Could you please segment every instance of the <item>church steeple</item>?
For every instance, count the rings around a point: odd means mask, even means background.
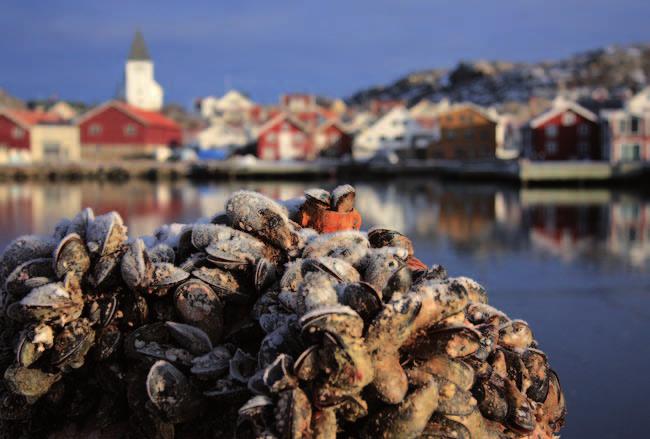
[[[137,30],[131,45],[130,54],[129,52],[128,60],[145,61],[150,61],[151,59],[142,34],[139,30]]]

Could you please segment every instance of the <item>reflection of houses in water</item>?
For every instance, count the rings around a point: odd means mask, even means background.
[[[610,208],[610,214],[609,237],[607,245],[609,251],[614,254],[627,259],[634,265],[643,265],[646,261],[650,260],[650,205],[639,200],[625,197],[611,203]]]
[[[446,236],[456,243],[461,244],[473,243],[487,236],[492,229],[495,221],[495,197],[492,191],[484,193],[473,191],[444,191],[439,200],[440,208],[437,228],[438,232]]]
[[[579,199],[575,200],[576,204],[564,202],[560,199],[553,202],[543,202],[528,206],[526,210],[527,221],[530,229],[530,237],[533,245],[565,259],[570,260],[595,248],[597,244],[605,239],[608,219],[608,210],[606,204],[580,203]],[[544,199],[543,195],[539,198]]]
[[[50,234],[61,218],[74,216],[80,209],[81,201],[81,190],[80,186],[29,184],[31,185],[1,185],[0,190],[0,230],[9,231],[13,234]]]

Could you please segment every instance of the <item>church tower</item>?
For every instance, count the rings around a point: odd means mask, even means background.
[[[141,32],[137,31],[134,37],[126,64],[125,69],[125,97],[127,103],[145,110],[157,111],[161,110],[163,102],[163,91],[161,87],[154,79],[154,67],[153,62],[150,57]]]

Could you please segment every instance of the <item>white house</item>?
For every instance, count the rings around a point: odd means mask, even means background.
[[[197,138],[198,146],[202,149],[234,149],[245,146],[253,142],[255,138],[251,128],[246,123],[230,123],[222,118],[212,118],[210,126],[198,133]]]
[[[129,56],[125,66],[125,97],[127,103],[145,110],[154,111],[161,111],[163,104],[163,88],[154,80],[154,64],[150,57],[141,32],[137,31],[133,40]]]
[[[601,119],[603,156],[611,162],[628,161],[650,161],[650,86],[645,88],[627,101],[622,109],[601,111]]]
[[[211,96],[201,99],[200,106],[201,115],[206,119],[219,118],[223,118],[229,121],[236,121],[247,120],[249,111],[255,106],[254,102],[240,92],[235,90],[230,90],[221,98]]]
[[[378,151],[395,152],[416,149],[426,149],[430,142],[438,137],[438,130],[423,128],[404,106],[399,106],[394,108],[368,128],[360,132],[355,139],[353,147],[353,155],[355,159],[371,159]]]

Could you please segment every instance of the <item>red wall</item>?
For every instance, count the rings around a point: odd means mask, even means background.
[[[23,130],[24,132],[23,137],[19,139],[15,139],[13,136],[13,130],[17,125],[10,119],[3,115],[0,115],[0,145],[4,144],[10,147],[18,149],[30,149],[30,134],[29,130]]]
[[[285,159],[285,157],[279,157],[279,139],[282,128],[285,123],[289,124],[290,132],[294,135],[301,133],[304,135],[304,139],[301,144],[303,152],[301,159],[305,159],[310,158],[313,146],[309,134],[305,133],[293,123],[285,119],[282,119],[277,122],[259,134],[258,138],[257,155],[259,158],[266,157],[264,151],[271,148],[274,152],[274,159],[276,160]],[[271,139],[273,133],[275,139]]]
[[[599,138],[599,125],[587,119],[576,113],[575,123],[569,126],[562,125],[562,118],[565,113],[560,113],[536,128],[531,130],[531,143],[533,156],[531,158],[535,159],[554,160],[572,160],[584,158],[578,156],[578,144],[582,141],[588,142],[588,158],[594,160],[602,159],[602,153]],[[554,140],[557,144],[557,152],[554,154],[549,154],[546,149],[546,144],[547,140],[551,141]],[[590,128],[589,134],[583,137],[578,134],[578,127],[582,124],[587,124]],[[557,127],[557,136],[547,138],[545,131],[547,127],[553,125]]]
[[[84,121],[80,125],[80,135],[82,144],[122,144],[126,145],[135,144],[159,144],[168,145],[181,143],[181,132],[179,128],[151,126],[144,125],[136,119],[130,116],[124,112],[112,107],[108,107]],[[101,133],[92,135],[89,131],[92,124],[97,124],[101,125],[102,129]],[[136,133],[130,136],[126,135],[124,131],[126,126],[130,124],[136,126]]]
[[[328,139],[335,138],[335,142],[329,142],[321,153],[328,156],[340,156],[351,153],[353,137],[352,136],[342,131],[336,124],[331,124],[321,132],[325,134]]]

